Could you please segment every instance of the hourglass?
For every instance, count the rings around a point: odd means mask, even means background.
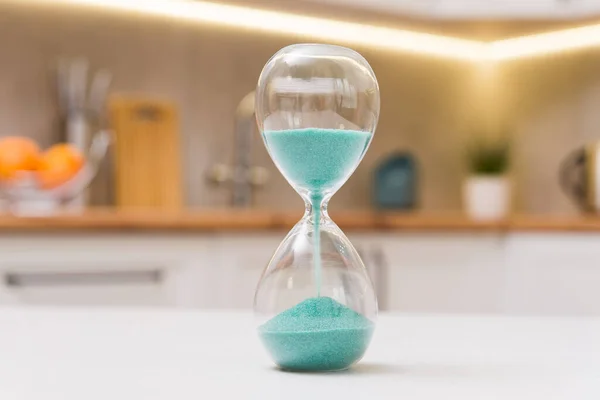
[[[377,80],[369,64],[359,53],[343,47],[317,44],[301,44],[287,47],[276,53],[265,66],[260,76],[256,93],[256,114],[258,125],[268,152],[282,174],[305,202],[305,214],[284,239],[263,272],[256,291],[254,305],[261,340],[276,364],[287,370],[310,371],[326,371],[346,369],[361,358],[369,345],[377,317],[377,301],[371,280],[359,255],[345,235],[330,218],[327,212],[327,204],[334,193],[347,181],[362,159],[373,137],[379,114],[379,92]]]

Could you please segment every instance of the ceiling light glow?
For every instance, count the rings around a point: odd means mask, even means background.
[[[477,61],[498,61],[539,56],[600,46],[600,24],[489,42],[485,42],[356,23],[304,16],[281,12],[262,10],[246,7],[191,0],[2,0],[22,5],[46,5],[54,8],[58,5],[63,5],[93,9],[103,9],[176,19],[273,33],[294,35],[303,39],[321,40],[361,46],[375,47],[400,52],[405,52],[458,60]]]
[[[291,14],[208,2],[185,0],[16,0],[20,3],[37,4],[47,4],[54,7],[58,4],[117,10],[159,16],[166,16],[182,20],[203,22],[281,34],[285,33],[309,39],[326,40],[413,53],[463,60],[477,60],[484,51],[484,46],[481,42],[403,30]]]
[[[508,39],[495,41],[488,44],[488,56],[493,59],[498,60],[504,60],[553,54],[600,46],[600,24],[545,33],[524,36]]]

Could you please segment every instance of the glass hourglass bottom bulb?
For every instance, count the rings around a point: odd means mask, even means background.
[[[370,342],[377,314],[377,303],[373,287],[363,263],[351,243],[327,215],[325,206],[316,213],[307,213],[282,242],[262,277],[255,298],[255,309],[258,319],[258,333],[264,345],[275,362],[283,369],[305,371],[328,371],[348,368],[362,357]],[[318,214],[319,228],[315,223],[314,214]],[[318,238],[320,245],[315,247]]]

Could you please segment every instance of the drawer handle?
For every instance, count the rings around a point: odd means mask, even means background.
[[[9,272],[5,274],[4,279],[6,285],[10,287],[49,286],[86,285],[111,285],[118,284],[161,283],[163,276],[162,270],[123,271],[58,272],[24,272],[15,273]]]

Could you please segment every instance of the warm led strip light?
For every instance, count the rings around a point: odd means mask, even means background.
[[[337,21],[264,10],[206,2],[185,0],[15,0],[21,3],[47,4],[54,6],[58,4],[84,6],[92,8],[110,9],[159,16],[166,16],[189,21],[196,21],[277,33],[286,33],[316,39],[380,47],[393,50],[427,54],[448,58],[476,60],[483,53],[484,47],[481,42],[460,39],[396,29],[377,27],[355,23]]]
[[[190,0],[3,0],[23,4],[68,5],[128,12],[222,25],[275,33],[286,33],[309,39],[326,40],[351,44],[371,46],[403,52],[409,52],[453,59],[477,61],[490,60],[505,60],[529,57],[600,46],[600,24],[491,42],[484,42],[382,27],[303,16],[280,12],[261,10],[245,7]]]
[[[589,48],[600,46],[600,24],[568,29],[545,33],[525,36],[491,42],[487,45],[489,57],[498,60],[503,60],[552,54]]]

